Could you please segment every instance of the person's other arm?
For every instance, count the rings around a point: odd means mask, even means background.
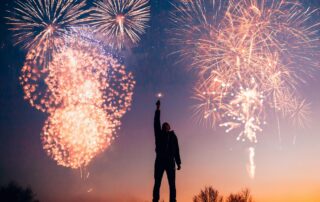
[[[179,145],[177,136],[175,136],[175,150],[174,155],[176,156],[174,156],[176,163],[178,167],[177,169],[180,170],[181,168],[181,160],[180,156]]]
[[[160,115],[160,101],[158,100],[156,104],[157,107],[155,112],[154,121],[154,133],[156,138],[160,135],[161,131]]]

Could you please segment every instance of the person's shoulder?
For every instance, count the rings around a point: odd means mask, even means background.
[[[172,137],[173,135],[176,139],[177,137],[177,136],[175,132],[176,131],[171,131]]]

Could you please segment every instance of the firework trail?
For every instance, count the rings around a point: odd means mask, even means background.
[[[255,177],[255,170],[256,168],[254,160],[255,154],[255,149],[254,147],[250,147],[248,150],[249,154],[249,162],[247,166],[247,169],[250,177],[253,178]]]
[[[272,114],[286,118],[290,118],[292,122],[301,125],[306,125],[310,111],[310,104],[299,95],[298,89],[300,85],[306,83],[307,78],[312,77],[312,72],[319,67],[319,39],[320,21],[314,22],[313,18],[318,11],[310,8],[305,8],[300,2],[285,0],[280,1],[252,0],[235,0],[223,1],[196,0],[176,5],[175,11],[171,14],[173,23],[175,27],[172,31],[174,35],[172,42],[180,47],[177,51],[183,58],[192,59],[191,68],[196,69],[199,77],[199,81],[195,88],[195,97],[200,103],[195,108],[196,115],[200,117],[200,121],[209,121],[211,125],[225,127],[227,133],[236,130],[240,132],[237,139],[243,141],[247,140],[251,143],[257,143],[257,134],[263,130],[263,125],[267,124],[267,118]]]
[[[140,35],[144,34],[145,32],[146,25],[149,20],[150,16],[150,11],[149,0],[105,0],[103,1],[98,1],[94,3],[95,7],[91,9],[93,11],[90,18],[91,20],[91,24],[96,31],[103,34],[108,42],[114,47],[119,49],[123,48],[125,43],[130,40],[134,45],[140,41]]]

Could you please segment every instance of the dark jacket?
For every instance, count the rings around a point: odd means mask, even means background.
[[[177,137],[173,131],[168,132],[164,132],[161,130],[160,115],[160,110],[156,110],[154,120],[154,131],[155,135],[156,151],[157,159],[161,160],[166,161],[170,163],[175,161],[177,165],[180,165],[181,163],[180,155],[179,150],[179,146]]]

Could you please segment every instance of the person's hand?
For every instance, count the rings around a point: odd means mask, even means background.
[[[156,103],[157,109],[160,109],[160,101],[159,99]]]
[[[178,166],[177,170],[181,170],[181,165],[178,165]]]

